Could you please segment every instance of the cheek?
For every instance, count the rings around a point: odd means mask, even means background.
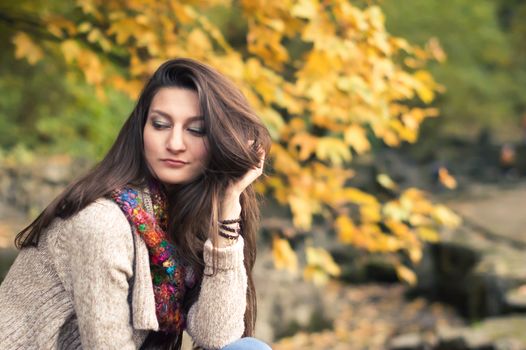
[[[144,153],[146,158],[146,160],[149,164],[156,151],[156,147],[157,148],[155,140],[148,128],[145,128],[143,136]]]
[[[199,142],[196,148],[196,152],[195,154],[196,158],[200,159],[203,164],[207,164],[209,160],[209,149],[207,141],[203,141]]]

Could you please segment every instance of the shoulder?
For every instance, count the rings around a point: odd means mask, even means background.
[[[99,198],[71,217],[71,220],[75,221],[78,225],[80,223],[97,224],[108,224],[116,221],[117,224],[128,224],[128,222],[119,206],[112,200],[105,198]]]
[[[102,198],[93,202],[83,209],[67,220],[70,228],[70,236],[75,243],[83,243],[94,248],[99,245],[104,245],[108,244],[112,246],[117,242],[121,243],[125,247],[132,249],[133,241],[130,224],[118,205],[113,200]]]

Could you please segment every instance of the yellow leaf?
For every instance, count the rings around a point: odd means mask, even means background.
[[[352,157],[351,153],[348,147],[342,140],[336,138],[326,137],[318,139],[318,143],[316,146],[316,156],[321,160],[326,160],[337,166],[346,161],[350,161]]]
[[[319,81],[317,82],[311,83],[307,90],[305,91],[305,95],[313,100],[317,103],[321,105],[322,105],[327,102],[327,90],[324,85],[325,85],[323,82]]]
[[[288,126],[291,130],[298,132],[300,131],[304,131],[306,128],[306,124],[304,119],[296,117],[290,120]]]
[[[368,249],[371,251],[376,252],[388,253],[395,252],[401,249],[402,245],[401,240],[396,238],[392,236],[380,233],[371,238]]]
[[[341,270],[339,266],[335,263],[332,257],[329,252],[325,249],[320,247],[306,247],[306,255],[307,265],[311,266],[315,266],[326,272],[328,275],[336,277],[341,274]]]
[[[401,195],[399,201],[405,210],[410,211],[415,215],[431,215],[434,210],[434,208],[431,202],[427,200],[423,192],[417,189],[413,188],[409,188]],[[419,218],[411,218],[408,220],[419,220]]]
[[[389,124],[391,125],[392,130],[396,131],[399,136],[400,139],[413,143],[416,141],[418,134],[418,129],[414,129],[405,125],[399,120],[391,120]]]
[[[417,280],[416,274],[411,270],[405,266],[401,264],[398,264],[395,266],[396,272],[400,280],[403,281],[407,282],[409,285],[413,286],[416,284]]]
[[[429,225],[432,224],[432,220],[428,217],[424,215],[417,213],[412,213],[409,218],[409,222],[413,227]]]
[[[285,25],[284,21],[280,19],[270,18],[263,18],[261,19],[262,23],[263,23],[274,30],[279,32],[283,32],[285,29]]]
[[[303,276],[306,281],[312,281],[315,285],[320,286],[322,286],[326,284],[329,280],[329,276],[322,270],[316,267],[312,266],[306,266],[303,272]]]
[[[461,218],[455,214],[452,210],[443,205],[436,205],[434,209],[433,216],[439,223],[445,226],[450,228],[454,228],[459,226],[461,222]]]
[[[135,21],[140,24],[147,26],[150,26],[150,17],[143,14],[142,14],[135,16]]]
[[[391,219],[387,219],[385,222],[386,225],[393,234],[403,239],[404,239],[411,236],[412,235],[410,230],[408,226],[403,223],[403,222]]]
[[[60,45],[61,50],[67,63],[71,63],[81,54],[81,50],[79,45],[78,44],[75,40],[70,39],[62,42]]]
[[[159,56],[161,49],[159,43],[158,37],[157,36],[154,32],[150,31],[146,32],[145,31],[142,35],[137,38],[137,46],[140,47],[146,47],[151,56]],[[159,65],[158,64],[153,67],[155,68],[150,70],[152,74]]]
[[[347,216],[339,215],[335,222],[335,226],[338,234],[338,238],[341,243],[349,244],[353,242],[355,235],[359,233],[357,229],[354,225],[351,219]]]
[[[381,220],[381,207],[378,203],[373,205],[362,205],[360,208],[361,221],[365,223],[373,223],[380,222]]]
[[[441,63],[445,61],[447,59],[447,55],[446,54],[443,50],[438,39],[435,37],[431,37],[428,41],[426,45],[426,49],[430,52],[434,59]]]
[[[344,135],[344,139],[346,143],[352,147],[358,154],[362,154],[370,150],[370,144],[367,138],[365,129],[358,125],[354,124],[345,130]]]
[[[412,246],[408,249],[409,257],[412,263],[414,264],[418,264],[421,260],[423,256],[422,248],[420,244],[418,243],[413,246]]]
[[[86,33],[91,30],[92,26],[93,25],[89,22],[82,22],[78,27],[78,31],[81,33]]]
[[[326,78],[328,74],[332,68],[330,63],[334,63],[328,56],[326,52],[318,50],[313,50],[308,53],[306,59],[304,66],[298,74],[302,78],[308,78],[312,82]],[[312,85],[321,86],[318,84],[314,84]],[[325,90],[320,87],[319,90]]]
[[[319,211],[320,204],[317,200],[304,196],[293,195],[289,195],[288,200],[293,216],[293,222],[296,227],[306,230],[310,229],[312,224],[312,217],[315,213]]]
[[[93,17],[99,17],[100,13],[97,8],[98,7],[94,1],[92,0],[77,0],[76,2],[77,6],[79,6],[85,14],[91,14],[95,16]]]
[[[342,197],[349,201],[353,203],[359,204],[374,205],[378,204],[378,203],[377,199],[373,196],[367,193],[355,188],[344,188],[346,189],[342,189],[343,195]]]
[[[408,219],[410,215],[410,211],[405,207],[401,205],[400,201],[396,200],[394,200],[385,204],[382,211],[384,215],[388,218],[390,218],[396,221],[404,221]]]
[[[175,0],[174,1],[170,1],[170,4],[173,12],[177,18],[178,22],[184,25],[188,25],[194,21],[197,15],[194,9],[189,5],[184,5],[179,3],[179,1]]]
[[[270,154],[274,161],[273,164],[275,170],[284,174],[292,175],[301,172],[301,167],[288,150],[284,149],[280,144],[274,144],[271,149]]]
[[[71,37],[76,36],[78,33],[77,24],[59,15],[54,14],[54,15],[47,14],[44,18],[48,31],[55,36],[62,39],[66,36]]]
[[[188,37],[188,44],[190,51],[199,54],[203,54],[212,50],[212,46],[209,39],[205,33],[197,28],[192,30]]]
[[[385,143],[389,146],[392,147],[396,147],[400,145],[400,138],[394,132],[390,130],[386,130],[382,135],[380,135]]]
[[[90,51],[86,50],[82,50],[82,53],[78,57],[79,66],[84,73],[87,82],[95,85],[99,84],[103,81],[104,77],[103,67],[102,63],[97,55]]]
[[[111,50],[111,45],[110,41],[106,38],[98,28],[94,28],[96,29],[91,30],[87,36],[87,40],[90,42],[94,43],[98,43],[105,52],[107,52]]]
[[[300,0],[292,7],[291,12],[292,16],[294,16],[300,18],[311,19],[315,17],[317,13],[317,9],[318,3],[316,0]]]
[[[376,179],[379,184],[383,187],[387,189],[395,191],[399,189],[398,184],[396,184],[387,174],[381,173],[383,174],[378,174]]]
[[[123,18],[116,21],[112,22],[107,32],[109,36],[110,35],[116,35],[116,42],[121,45],[127,42],[129,38],[134,37],[137,31],[137,24],[134,19],[128,18]]]
[[[432,77],[429,72],[420,70],[420,71],[415,72],[414,77],[419,83],[416,87],[416,91],[422,101],[426,103],[430,103],[434,98],[434,92],[432,89],[436,85]]]
[[[435,229],[423,226],[416,228],[416,231],[421,239],[430,242],[435,242],[439,241],[439,236]]]
[[[378,29],[376,30],[382,31],[384,27],[385,17],[381,9],[377,6],[369,6],[364,12],[364,13],[371,24],[373,28]]]
[[[112,78],[112,84],[116,89],[125,93],[132,99],[136,99],[140,92],[143,86],[143,82],[139,80],[129,80],[131,81],[126,80],[120,76],[117,76]]]
[[[284,269],[288,270],[293,273],[296,273],[298,269],[298,261],[296,253],[292,249],[288,240],[280,238],[276,235],[274,235],[272,245],[273,249],[272,251],[274,260],[274,264],[276,269]]]
[[[269,176],[265,178],[264,177],[263,181],[259,181],[258,183],[264,183],[266,188],[267,189],[271,189],[274,193],[274,197],[280,204],[284,205],[288,205],[287,197],[288,195],[288,189],[285,184],[281,177],[273,176]]]
[[[244,76],[245,80],[251,84],[253,89],[257,91],[257,93],[261,95],[265,101],[269,102],[274,100],[277,96],[276,94],[277,90],[276,85],[281,83],[282,80],[276,75],[270,72],[261,64],[259,60],[252,58],[247,60],[244,66]]]
[[[274,140],[277,140],[281,131],[285,124],[283,120],[281,115],[274,109],[270,108],[266,108],[261,111],[261,116],[271,135]]]
[[[451,189],[455,189],[457,186],[457,182],[455,178],[449,174],[448,170],[444,167],[440,167],[438,173],[439,180],[446,188]]]
[[[295,152],[299,148],[298,159],[302,161],[306,160],[315,152],[318,140],[318,138],[310,134],[306,133],[301,133],[292,137],[289,143],[289,148],[291,152]]]
[[[21,58],[26,58],[29,63],[33,65],[43,58],[43,52],[41,48],[35,44],[31,38],[26,34],[22,32],[17,32],[14,36],[12,40],[15,47],[15,57],[20,59]]]

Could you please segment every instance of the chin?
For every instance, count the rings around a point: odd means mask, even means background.
[[[178,178],[172,177],[164,177],[160,176],[162,177],[158,177],[159,181],[161,182],[167,186],[181,185],[185,185],[190,183],[196,180],[200,176],[188,177],[176,177]]]

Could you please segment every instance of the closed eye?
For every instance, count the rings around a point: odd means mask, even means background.
[[[155,121],[155,120],[151,122],[151,125],[157,130],[161,130],[166,129],[171,127],[171,125],[169,123],[157,121]]]
[[[188,130],[192,133],[199,136],[203,136],[207,133],[206,132],[204,128],[189,128]]]

